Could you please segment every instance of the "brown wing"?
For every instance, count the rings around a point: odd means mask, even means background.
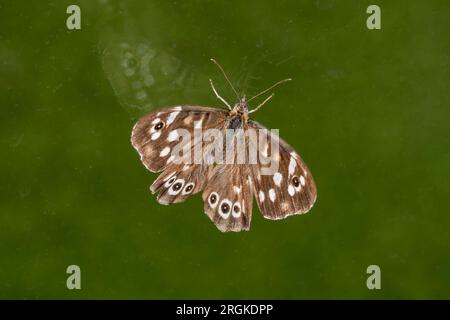
[[[223,164],[215,167],[210,174],[203,194],[204,210],[207,215],[220,231],[224,232],[231,231],[238,232],[244,230],[249,231],[252,214],[252,208],[253,194],[252,190],[251,171],[249,166],[244,164],[229,165]]]
[[[197,144],[202,142],[194,141],[194,128],[206,128],[223,127],[226,120],[227,112],[220,109],[212,108],[183,106],[164,109],[147,115],[140,119],[133,128],[131,142],[140,155],[143,163],[151,172],[162,172],[149,189],[154,193],[159,193],[157,199],[160,204],[178,203],[184,201],[191,195],[203,190],[207,177],[212,167],[204,164],[196,164],[193,151]],[[182,158],[175,162],[172,152],[176,146],[179,150],[187,147],[188,152],[185,154],[191,159]],[[206,149],[208,141],[204,141],[202,147]],[[188,133],[188,137],[183,135],[183,130]]]
[[[299,155],[285,142],[279,137],[279,152],[272,154],[270,142],[265,152],[268,157],[278,160],[278,169],[270,175],[263,175],[262,165],[252,165],[252,175],[254,182],[254,191],[258,206],[264,217],[270,219],[282,219],[295,214],[302,214],[308,212],[313,205],[316,199],[316,186],[311,173]],[[268,130],[255,122],[251,121],[248,128]],[[269,137],[273,137],[269,130],[267,131]]]
[[[158,172],[162,171],[170,165],[173,160],[171,157],[172,148],[176,146],[180,148],[193,141],[183,139],[184,135],[182,133],[188,131],[193,137],[194,126],[200,124],[204,128],[208,128],[223,127],[227,115],[227,111],[214,108],[183,106],[178,106],[151,113],[141,118],[135,125],[132,131],[131,142],[133,146],[139,153],[141,160],[148,170],[154,172]]]
[[[203,189],[207,180],[211,167],[197,164],[186,165],[182,164],[181,165],[171,164],[160,175],[151,186],[150,189],[152,193],[159,193],[157,199],[158,202],[165,205],[182,202],[187,199],[191,195],[197,193]]]

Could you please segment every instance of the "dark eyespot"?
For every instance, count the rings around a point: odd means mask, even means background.
[[[217,196],[215,194],[211,194],[210,197],[210,203],[212,204],[216,203],[217,199]]]
[[[171,184],[175,181],[176,177],[173,177],[169,179],[168,184]]]
[[[295,187],[298,187],[300,183],[298,177],[294,176],[292,179],[292,181]]]
[[[182,183],[181,182],[177,182],[177,183],[173,185],[172,189],[175,191],[177,191],[182,187]]]
[[[223,213],[228,213],[230,209],[230,205],[228,203],[224,203],[221,205],[221,209]]]
[[[154,130],[159,130],[163,128],[164,124],[163,122],[160,122],[156,124],[154,128],[156,129]]]
[[[235,205],[233,209],[233,210],[235,213],[239,213],[240,211],[240,207],[237,205]]]
[[[188,185],[185,190],[186,192],[190,192],[193,188],[193,185]]]

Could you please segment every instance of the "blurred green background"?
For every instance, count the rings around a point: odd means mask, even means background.
[[[449,1],[339,1],[335,0],[289,1],[84,1],[0,2],[0,86],[2,155],[0,159],[0,298],[125,299],[217,298],[334,299],[450,298],[450,208],[449,204],[450,148],[450,74]],[[220,92],[230,100],[234,96],[209,57],[219,60],[239,90],[250,95],[285,77],[292,77],[294,81],[277,89],[275,98],[252,117],[267,127],[280,129],[280,135],[300,153],[315,176],[319,197],[310,214],[279,221],[265,220],[255,207],[250,232],[222,235],[204,214],[200,194],[181,204],[161,207],[147,189],[157,175],[147,172],[130,143],[131,129],[138,117],[161,106],[184,104],[221,106],[209,87],[208,78],[212,76]],[[382,289],[370,291],[366,286],[366,268],[373,263],[382,267]],[[82,267],[82,290],[66,289],[66,268],[73,263]],[[372,3],[381,6],[382,30],[366,29],[366,7]],[[82,30],[66,30],[67,5],[78,4],[81,8]]]

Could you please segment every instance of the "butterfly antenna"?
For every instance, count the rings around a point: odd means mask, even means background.
[[[258,94],[254,96],[248,100],[246,101],[248,102],[256,98],[270,90],[277,86],[281,84],[292,80],[293,79],[289,78],[287,79],[286,79],[279,81],[263,91]],[[268,100],[267,98],[266,100]]]
[[[214,63],[216,64],[223,74],[225,78],[233,90],[236,95],[238,102],[240,99],[239,95],[238,93],[227,76],[223,68],[222,67],[215,59],[211,58],[210,60]]]

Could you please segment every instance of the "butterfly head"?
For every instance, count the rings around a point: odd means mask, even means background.
[[[234,105],[234,106],[232,111],[237,114],[243,115],[248,113],[248,106],[245,95]]]

